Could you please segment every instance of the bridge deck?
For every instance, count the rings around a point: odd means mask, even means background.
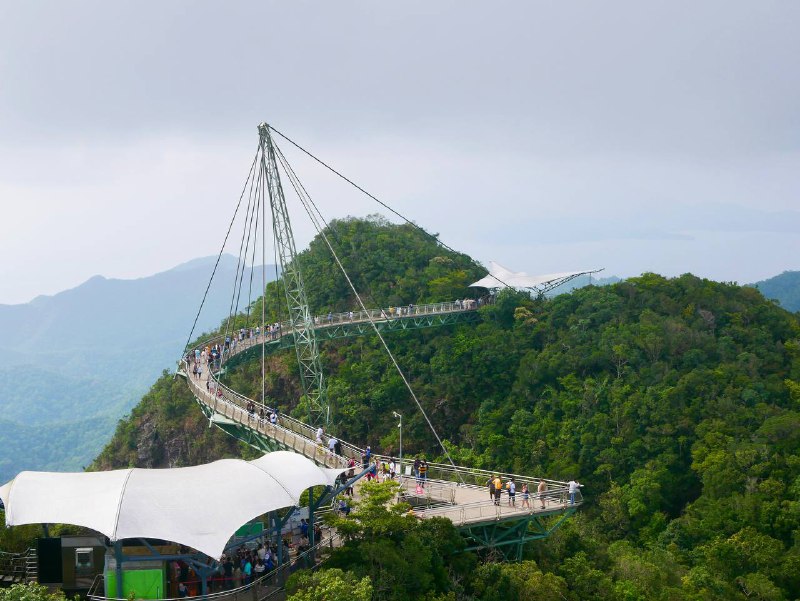
[[[567,483],[513,474],[499,474],[505,483],[512,476],[517,486],[516,503],[511,506],[505,493],[497,506],[490,498],[486,483],[492,472],[429,462],[428,480],[419,483],[413,476],[400,476],[403,493],[416,502],[415,514],[422,518],[442,516],[461,526],[517,519],[529,515],[545,516],[570,511],[583,502],[579,491],[575,494],[574,504],[569,503]],[[183,364],[184,374],[195,397],[211,417],[212,422],[223,428],[227,425],[242,428],[274,442],[277,446],[295,451],[326,467],[346,469],[351,458],[360,466],[363,449],[341,440],[341,455],[335,455],[315,442],[316,428],[283,414],[276,426],[259,417],[260,410],[267,412],[269,408],[221,384],[208,365],[204,367],[202,376],[193,376],[186,359]],[[344,313],[314,318],[315,330],[319,331],[357,324],[368,324],[370,320],[383,324],[438,315],[474,312],[476,306],[459,303],[440,303],[433,305],[403,307],[399,313],[397,309],[381,309],[355,313]],[[261,345],[280,345],[281,336],[262,332],[232,343],[223,357],[224,365],[234,364],[233,358]],[[522,483],[528,483],[531,490],[529,501],[525,504],[521,491]],[[224,336],[204,341],[201,346],[224,343]],[[545,480],[547,491],[539,495],[535,491],[540,480]],[[292,333],[288,324],[281,324],[280,332],[284,338]],[[252,403],[256,412],[249,413],[246,408]],[[389,458],[377,456],[381,461]]]

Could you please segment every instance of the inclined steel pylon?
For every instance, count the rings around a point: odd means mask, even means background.
[[[275,150],[267,123],[261,123],[258,128],[260,138],[261,164],[269,196],[273,225],[274,238],[281,269],[290,322],[294,335],[296,353],[300,369],[301,383],[308,409],[309,423],[314,426],[327,425],[329,420],[329,408],[325,392],[323,375],[314,326],[297,258],[297,253],[276,159]]]

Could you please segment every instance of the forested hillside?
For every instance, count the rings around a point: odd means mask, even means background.
[[[800,329],[798,318],[765,299],[757,289],[703,280],[688,274],[674,279],[647,274],[613,285],[583,288],[551,299],[532,299],[516,292],[501,293],[494,304],[481,308],[478,324],[396,333],[387,340],[457,462],[474,466],[583,482],[586,505],[548,540],[529,545],[525,564],[478,567],[470,577],[454,573],[421,593],[461,599],[794,599],[800,597]],[[447,252],[408,226],[395,226],[373,219],[334,222],[331,229],[345,264],[374,305],[418,303],[466,296],[466,285],[482,272],[465,257]],[[434,439],[375,340],[367,337],[326,344],[323,353],[338,436],[388,452],[397,451],[396,410],[404,414],[404,451],[438,455]],[[133,465],[180,465],[241,452],[241,448],[210,430],[182,384],[165,374],[129,419],[120,423],[113,441],[95,463],[103,468]],[[300,258],[315,312],[353,308],[353,300],[318,238]],[[298,389],[294,354],[289,352],[270,358],[266,393],[285,411],[295,409]],[[261,385],[254,364],[228,376],[234,387],[253,394]],[[268,289],[268,309],[277,315],[278,286]],[[373,598],[408,599],[402,591]],[[353,564],[351,571],[360,578],[365,567]]]

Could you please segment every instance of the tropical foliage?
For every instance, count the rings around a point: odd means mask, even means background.
[[[800,597],[800,330],[799,318],[764,299],[756,289],[718,283],[687,275],[671,279],[648,274],[605,287],[588,287],[548,300],[513,292],[500,293],[494,303],[481,308],[479,324],[392,334],[389,344],[457,463],[558,479],[580,479],[588,503],[548,540],[530,545],[521,564],[481,565],[465,577],[451,547],[455,540],[444,530],[431,540],[402,513],[380,516],[395,527],[389,531],[358,525],[331,565],[357,578],[369,577],[375,599],[449,595],[464,599],[531,599],[536,595],[572,599],[792,599]],[[353,219],[335,223],[335,246],[345,267],[358,274],[355,285],[380,306],[467,296],[467,284],[483,272],[466,257],[447,252],[411,227]],[[398,452],[398,432],[392,410],[404,414],[404,453],[423,452],[433,459],[442,451],[374,337],[365,337],[326,344],[322,349],[337,436],[390,453]],[[145,461],[136,451],[146,423],[152,435],[198,427],[188,451],[207,445],[224,455],[237,448],[215,440],[179,383],[158,382],[144,408],[135,410],[100,459],[107,466]],[[309,300],[315,311],[356,309],[355,301],[317,238],[300,258],[309,288]],[[287,412],[296,408],[299,393],[293,352],[270,357],[265,393]],[[232,384],[250,395],[261,392],[260,366],[250,365],[228,375]],[[267,303],[274,316],[282,292],[277,285],[267,288]],[[395,581],[395,564],[419,574],[416,582]],[[197,452],[180,460],[188,463],[201,455]]]
[[[67,598],[62,591],[51,592],[46,586],[34,583],[30,584],[15,584],[8,588],[0,588],[0,601],[67,601]]]

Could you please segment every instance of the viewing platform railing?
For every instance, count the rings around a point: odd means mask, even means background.
[[[371,321],[384,321],[442,314],[468,312],[476,310],[483,304],[471,299],[463,300],[373,309],[348,312],[341,312],[312,316],[311,320],[315,329],[354,323],[367,323]],[[222,355],[222,364],[229,355],[236,354],[264,340],[264,328],[276,325],[268,323],[253,326],[245,324],[231,331],[228,335],[232,346]],[[266,341],[273,341],[292,331],[292,324],[288,321],[280,321],[274,334],[266,333]],[[199,339],[194,344],[195,348],[217,344],[224,346],[226,335],[222,334]],[[247,336],[239,341],[239,334],[242,329],[247,330]],[[259,334],[250,336],[250,331],[258,328]],[[244,343],[244,348],[238,348]]]
[[[289,575],[298,569],[305,568],[315,569],[325,562],[326,557],[319,558],[320,552],[326,549],[337,547],[341,545],[341,537],[334,530],[329,530],[328,535],[313,547],[287,559],[283,564],[264,574],[248,584],[226,590],[210,592],[205,595],[190,596],[189,598],[201,597],[206,601],[262,601],[273,597],[283,590],[283,586]],[[92,601],[128,601],[130,600],[103,596],[97,592],[104,584],[102,575],[98,575],[93,582],[86,597]],[[161,599],[160,601],[179,601],[187,597]]]
[[[405,494],[425,498],[431,503],[443,503],[450,506],[426,510],[423,517],[447,514],[459,524],[500,515],[492,501],[475,501],[478,495],[488,494],[488,481],[498,475],[505,485],[512,477],[516,483],[517,507],[521,506],[521,486],[527,482],[531,501],[538,493],[534,492],[540,482],[544,481],[547,487],[545,509],[531,507],[532,513],[547,512],[566,505],[565,499],[569,498],[568,483],[560,481],[439,463],[429,463],[424,486],[418,488],[416,474],[407,472],[415,460],[406,456],[401,467],[397,458],[399,481]],[[275,441],[282,446],[293,450],[327,467],[348,470],[351,458],[357,468],[363,468],[362,459],[366,450],[339,439],[339,454],[331,453],[327,446],[328,434],[322,444],[316,443],[317,429],[287,414],[280,414],[276,424],[272,424],[266,416],[275,409],[239,393],[220,382],[212,369],[203,378],[193,378],[190,369],[190,355],[181,362],[184,373],[196,398],[218,415],[245,426]],[[477,301],[456,301],[452,302],[355,312],[346,312],[314,317],[317,328],[361,321],[394,319],[450,312],[471,311],[477,308]],[[263,342],[273,340],[269,333],[260,329],[257,335],[249,329],[242,340],[238,340],[239,331],[234,332],[237,342],[231,341],[224,351],[223,359],[235,355]],[[223,334],[196,344],[197,349],[216,344],[224,347],[225,339]],[[389,456],[373,454],[369,463],[387,464],[393,459]],[[289,334],[289,326],[285,321],[280,327],[280,335]],[[581,504],[582,498],[578,490],[574,505]],[[456,516],[452,512],[454,506],[464,508]]]

